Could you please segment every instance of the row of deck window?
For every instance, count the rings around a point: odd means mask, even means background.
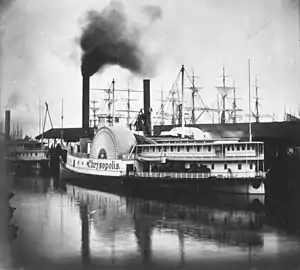
[[[18,154],[21,156],[34,156],[34,155],[35,154],[36,157],[37,155],[38,157],[38,153],[23,153],[24,154]]]
[[[165,152],[169,151],[174,152],[179,152],[182,150],[186,150],[187,152],[194,151],[201,152],[199,151],[203,150],[203,146],[161,146],[155,147],[150,146],[148,147],[143,147],[143,152],[159,152],[163,151]],[[230,145],[224,146],[223,151],[227,150],[228,151],[243,151],[247,149],[248,150],[255,150],[255,145],[246,144],[248,145],[243,144],[245,145]],[[207,149],[208,153],[212,151],[212,148],[210,144],[206,149]],[[221,147],[217,147],[219,148],[215,148],[215,151],[222,151]],[[259,152],[262,153],[262,147],[263,146],[259,145]],[[138,148],[139,152],[141,152],[142,148]]]
[[[238,170],[241,170],[242,168],[242,164],[240,163],[238,163]],[[228,168],[228,164],[225,163],[224,166],[224,170],[227,170]],[[250,163],[250,170],[254,169],[253,168],[253,163]],[[211,169],[214,170],[215,166],[215,164],[211,164]]]

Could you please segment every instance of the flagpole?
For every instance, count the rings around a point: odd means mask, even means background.
[[[61,144],[62,146],[63,136],[63,117],[64,119],[63,114],[63,99],[62,97],[61,106],[62,106],[61,109],[62,109],[61,114]]]

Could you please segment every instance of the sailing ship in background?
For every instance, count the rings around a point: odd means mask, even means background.
[[[90,127],[94,127],[96,130],[99,126],[106,125],[112,126],[114,124],[120,124],[125,126],[130,129],[134,129],[134,121],[137,117],[140,111],[132,109],[132,102],[139,100],[135,98],[132,98],[132,94],[141,94],[142,92],[141,90],[131,89],[128,85],[128,89],[121,89],[115,88],[116,82],[113,78],[110,85],[107,89],[103,88],[92,88],[91,91],[103,92],[107,95],[104,99],[101,94],[101,99],[97,101],[95,99],[91,101],[92,105],[90,108],[92,112],[91,117],[90,123]],[[100,107],[105,109],[99,114],[100,106],[96,106],[96,104],[100,103],[102,99],[106,104]],[[124,104],[124,101],[126,101],[126,108],[117,108],[118,103]],[[117,99],[116,96],[117,93],[121,94],[126,93],[128,97],[121,97]]]
[[[66,150],[65,161],[62,165],[62,176],[71,179],[77,178],[82,181],[88,181],[93,176],[98,181],[110,183],[114,182],[142,186],[148,185],[160,187],[201,189],[202,190],[212,190],[237,193],[264,194],[265,190],[264,181],[266,177],[264,170],[264,151],[263,142],[252,142],[251,135],[251,125],[249,121],[250,141],[241,141],[237,138],[229,141],[221,138],[204,138],[198,139],[185,137],[185,115],[184,80],[185,70],[183,65],[181,71],[181,131],[180,138],[170,136],[166,141],[159,138],[151,137],[150,80],[144,80],[144,112],[137,117],[136,126],[144,128],[144,136],[138,135],[129,129],[115,123],[114,112],[110,125],[98,128],[93,138],[80,138],[76,152],[70,148]],[[83,114],[83,127],[89,127],[89,116]],[[84,94],[83,105],[88,105]],[[84,87],[89,86],[89,83],[83,83]],[[83,78],[84,82],[90,78]],[[84,93],[90,89],[83,89]]]
[[[185,75],[191,86],[186,89],[191,91],[185,91],[187,95],[185,103],[185,107],[184,120],[186,125],[190,125],[203,124],[205,120],[211,122],[214,124],[238,123],[238,120],[245,119],[243,120],[249,121],[249,113],[243,113],[243,110],[238,106],[237,101],[239,99],[236,95],[236,89],[237,89],[234,78],[232,78],[232,85],[228,84],[226,80],[228,77],[225,72],[225,67],[223,67],[222,81],[222,85],[215,87],[217,96],[215,106],[208,106],[201,96],[200,91],[203,87],[196,86],[195,81],[196,76],[193,74],[191,75],[186,71]],[[181,100],[181,90],[178,86],[180,76],[177,76],[175,81],[172,86],[171,90],[167,94],[167,98],[164,100],[164,92],[161,93],[161,105],[154,117],[156,125],[181,125],[182,116],[181,118],[182,105]],[[259,101],[261,99],[258,94],[258,79],[256,76],[255,81],[255,109],[250,111],[250,117],[258,124],[263,118],[275,121],[275,116],[268,114],[261,114],[260,109],[261,105]],[[232,100],[231,109],[227,103],[228,99]],[[253,97],[249,97],[251,102],[252,98]],[[202,117],[206,115],[206,119]]]

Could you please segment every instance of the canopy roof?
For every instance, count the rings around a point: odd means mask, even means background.
[[[85,136],[85,133],[83,128],[53,128],[55,129],[50,129],[42,134],[39,135],[34,138],[38,140],[42,139],[42,135],[44,139],[61,139],[61,136],[65,142],[75,142],[79,141],[80,138]],[[142,135],[134,134],[136,138],[138,144],[151,143],[155,143],[155,141],[154,141],[149,138],[147,138]],[[88,137],[92,139],[93,139],[94,132],[93,128],[90,128],[88,132]]]
[[[42,134],[39,135],[34,138],[39,139],[37,140],[42,139],[42,136],[45,139],[59,139],[62,137],[64,141],[69,142],[74,142],[79,141],[80,138],[85,136],[87,135],[88,137],[92,138],[93,136],[93,130],[91,127],[88,131],[87,134],[86,134],[84,129],[82,128],[52,128],[54,129],[50,129]]]

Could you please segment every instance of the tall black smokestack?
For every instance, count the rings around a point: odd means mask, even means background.
[[[83,80],[82,97],[82,128],[87,131],[89,128],[89,112],[90,108],[89,106],[90,100],[89,102],[90,97],[89,95],[90,89],[90,85],[89,80],[90,78],[86,71],[85,73],[83,70],[82,75]]]
[[[144,53],[144,46],[142,46],[141,39],[144,33],[144,29],[138,25],[134,26],[129,23],[124,4],[120,1],[116,0],[112,0],[102,11],[91,10],[86,13],[85,24],[82,28],[82,32],[79,41],[82,52],[81,58],[83,79],[83,94],[82,109],[83,113],[82,122],[83,128],[89,128],[89,78],[98,72],[100,73],[105,65],[116,65],[129,70],[134,73],[141,74],[150,74],[154,71],[155,62],[146,60],[148,54]],[[142,8],[144,13],[152,23],[162,18],[162,11],[160,7],[156,6],[146,6]],[[147,132],[152,132],[149,128]],[[149,124],[151,128],[151,122]]]
[[[10,139],[10,128],[11,118],[11,114],[10,110],[6,110],[5,113],[5,139],[8,140]]]
[[[145,125],[144,130],[144,135],[146,136],[150,136],[152,132],[151,127],[151,117],[150,98],[150,81],[149,79],[145,79],[143,80],[144,98],[144,121]]]

